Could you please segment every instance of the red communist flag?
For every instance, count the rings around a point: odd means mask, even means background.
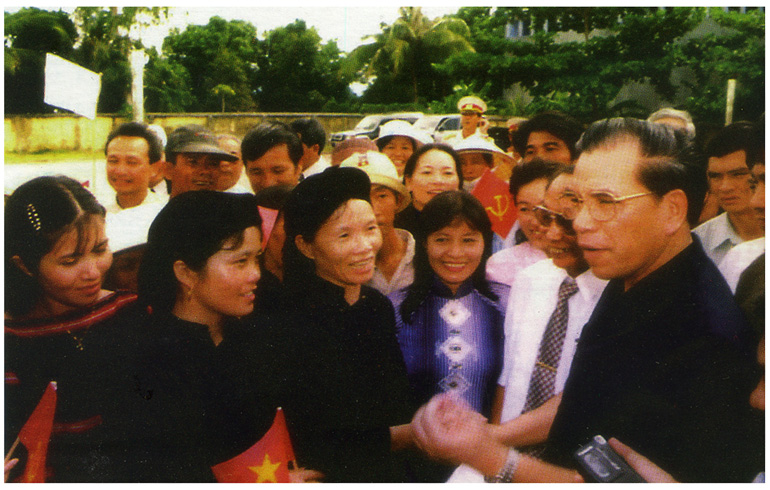
[[[28,454],[26,466],[20,481],[26,483],[44,483],[46,474],[45,467],[48,447],[51,435],[57,399],[56,390],[56,382],[52,381],[47,387],[40,401],[30,417],[19,433],[19,441],[27,448]]]
[[[211,467],[218,482],[225,483],[290,483],[288,463],[295,458],[288,431],[284,414],[281,408],[278,408],[272,426],[262,438],[250,448],[236,457]]]
[[[472,193],[483,205],[487,213],[492,224],[492,230],[503,238],[506,238],[517,218],[517,211],[510,193],[508,184],[500,179],[489,170],[486,170],[475,187]]]

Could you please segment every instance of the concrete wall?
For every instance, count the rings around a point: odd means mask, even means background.
[[[108,135],[113,128],[128,120],[116,115],[107,115],[99,116],[93,121],[83,117],[67,114],[52,114],[32,116],[5,116],[4,138],[5,152],[20,153],[34,153],[65,150],[76,151],[101,151]],[[247,113],[233,114],[210,113],[172,114],[149,113],[147,117],[147,123],[160,125],[168,133],[180,126],[190,124],[199,124],[217,133],[221,132],[232,133],[241,138],[254,125],[267,120],[289,123],[296,119],[314,117],[321,123],[327,134],[352,129],[364,115],[360,114]],[[506,118],[499,116],[488,116],[492,126],[504,126]],[[331,151],[331,146],[327,145],[326,152]]]
[[[4,120],[4,138],[5,152],[24,153],[34,153],[46,151],[73,150],[89,151],[93,149],[101,150],[108,135],[112,129],[127,120],[118,116],[100,116],[93,120],[73,115],[52,114],[35,116],[6,116]],[[359,114],[311,114],[289,113],[205,114],[147,114],[147,123],[161,125],[168,133],[177,127],[188,124],[200,124],[215,132],[227,132],[242,137],[250,127],[267,120],[281,121],[288,123],[298,118],[313,117],[318,119],[328,134],[353,128],[363,116]]]

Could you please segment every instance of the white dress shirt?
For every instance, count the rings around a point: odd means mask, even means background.
[[[557,304],[559,287],[567,275],[566,271],[555,266],[550,259],[540,261],[521,271],[513,283],[506,312],[504,365],[497,384],[506,387],[500,423],[519,417],[525,405],[531,377],[538,354],[541,340],[549,320]],[[578,292],[568,299],[569,318],[553,392],[558,395],[563,390],[580,335],[608,282],[595,277],[590,269],[577,277]],[[481,473],[466,465],[460,465],[448,481],[454,483],[480,483],[484,481]]]
[[[495,253],[488,259],[486,267],[486,276],[488,280],[499,282],[505,284],[512,285],[518,273],[524,269],[534,264],[547,258],[545,252],[532,246],[530,242],[524,242],[509,248],[505,248]],[[515,231],[511,230],[509,237],[513,235]]]
[[[321,155],[319,159],[314,163],[302,172],[303,179],[312,175],[320,173],[331,166],[331,161],[329,155]]]
[[[513,283],[506,314],[504,367],[497,384],[505,387],[505,394],[501,422],[508,421],[520,415],[526,401],[530,380],[538,354],[541,340],[549,320],[557,304],[559,287],[568,274],[565,270],[555,266],[549,258],[523,270]],[[579,291],[568,300],[569,318],[560,360],[555,381],[554,393],[561,393],[566,381],[579,337],[607,283],[597,278],[588,270],[576,278]]]
[[[763,237],[757,239],[744,242],[737,245],[727,252],[718,267],[734,294],[736,290],[737,284],[743,271],[756,259],[765,252],[765,238]]]
[[[693,231],[699,238],[707,255],[711,258],[714,263],[719,266],[724,257],[730,249],[744,241],[737,233],[730,221],[726,212],[707,221],[696,227]]]

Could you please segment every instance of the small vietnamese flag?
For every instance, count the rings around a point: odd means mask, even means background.
[[[499,178],[488,169],[487,169],[481,177],[472,192],[472,193],[483,205],[487,213],[492,224],[492,230],[503,238],[507,237],[517,218],[517,211],[510,193],[508,184]]]
[[[212,467],[213,472],[218,482],[223,483],[290,483],[288,463],[295,458],[288,431],[284,414],[281,408],[278,408],[272,426],[261,439],[250,448],[236,457]]]
[[[45,467],[48,447],[53,426],[54,415],[57,401],[56,382],[52,381],[48,385],[40,401],[30,417],[19,433],[19,441],[27,448],[28,454],[26,466],[20,481],[24,483],[44,483],[46,474]]]

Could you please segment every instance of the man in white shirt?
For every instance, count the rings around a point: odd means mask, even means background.
[[[749,168],[755,163],[757,156],[757,145],[753,126],[746,122],[738,122],[721,129],[710,141],[705,149],[708,162],[707,173],[710,191],[716,198],[720,206],[725,212],[705,222],[693,230],[700,240],[707,255],[718,267],[729,250],[740,243],[762,237],[763,231],[756,220],[755,212],[750,203],[752,193],[751,186],[752,178]]]
[[[108,182],[115,191],[116,196],[114,201],[105,206],[108,213],[116,213],[129,208],[152,202],[162,202],[162,198],[153,193],[149,189],[151,178],[159,172],[162,166],[163,150],[160,142],[154,133],[149,130],[146,124],[135,122],[123,123],[110,133],[105,144],[106,172]]]
[[[309,118],[293,120],[289,125],[297,134],[302,143],[303,153],[299,163],[303,170],[299,180],[302,180],[307,177],[321,172],[331,166],[329,159],[324,157],[322,154],[326,141],[326,133],[318,120]]]
[[[765,237],[756,239],[741,243],[730,250],[725,256],[719,266],[720,271],[727,281],[734,294],[742,272],[756,259],[765,252]],[[756,162],[751,168],[751,173],[755,181],[753,193],[750,203],[754,210],[760,227],[764,232],[765,222],[764,216],[765,210],[765,167],[764,162]]]
[[[481,99],[475,96],[465,96],[458,101],[457,107],[461,117],[460,122],[461,130],[445,137],[442,142],[453,146],[462,140],[474,135],[492,142],[492,138],[488,134],[489,123],[484,114],[487,109],[486,103]]]
[[[498,389],[493,409],[492,420],[503,424],[490,426],[499,440],[514,445],[522,445],[522,439],[529,427],[540,423],[539,413],[547,413],[548,407],[537,410],[553,396],[561,392],[567,379],[578,339],[607,283],[593,275],[583,257],[570,222],[560,212],[574,202],[575,194],[572,188],[572,167],[562,167],[546,189],[543,205],[536,208],[536,214],[544,229],[544,249],[549,258],[538,262],[523,270],[514,281],[506,313],[504,367],[498,381]],[[482,474],[467,466],[461,466],[449,481],[456,482],[482,482]],[[555,320],[566,284],[572,288],[566,300],[566,324],[557,327]],[[542,345],[548,345],[561,352],[556,359],[545,360]],[[546,370],[548,380],[536,370]],[[561,327],[562,334],[554,332]]]
[[[234,135],[226,133],[216,134],[216,141],[219,147],[236,158],[234,161],[228,160],[224,160],[220,161],[220,174],[215,186],[215,190],[229,193],[253,193],[243,172],[244,167],[241,155],[241,139]]]

